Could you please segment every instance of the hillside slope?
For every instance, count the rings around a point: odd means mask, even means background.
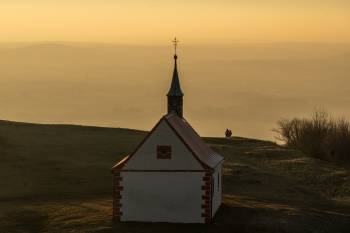
[[[297,151],[284,148],[270,142],[236,137],[230,139],[218,138],[204,138],[210,145],[225,157],[223,180],[224,196],[224,203],[213,225],[150,224],[133,223],[123,224],[112,224],[111,219],[111,179],[110,168],[116,161],[129,152],[142,140],[147,132],[126,129],[63,125],[43,125],[0,121],[0,232],[174,232],[320,232],[350,232],[350,172],[344,168],[308,157]]]
[[[0,179],[0,187],[5,187],[0,190],[0,200],[5,200],[23,198],[70,198],[85,192],[85,196],[107,194],[111,191],[109,190],[111,176],[110,169],[117,160],[131,151],[144,136],[147,132],[125,129],[115,129],[83,126],[63,125],[47,125],[19,123],[0,121],[0,167],[1,175],[6,179]]]

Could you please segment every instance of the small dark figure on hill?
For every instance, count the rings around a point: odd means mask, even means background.
[[[228,138],[232,136],[232,131],[228,129],[226,129],[225,134],[226,137]]]

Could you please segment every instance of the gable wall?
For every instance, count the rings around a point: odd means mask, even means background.
[[[140,148],[136,152],[130,159],[122,169],[139,170],[201,170],[203,169],[201,165],[192,154],[186,146],[165,121],[163,120],[157,127]],[[171,159],[157,159],[157,145],[170,145],[172,150]]]

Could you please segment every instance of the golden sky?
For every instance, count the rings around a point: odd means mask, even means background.
[[[147,0],[131,0],[125,1],[111,0],[0,0],[0,41],[4,42],[23,41],[69,41],[129,43],[148,44],[168,44],[169,39],[176,35],[188,43],[212,43],[216,44],[238,42],[350,42],[350,0],[344,0],[252,0]]]

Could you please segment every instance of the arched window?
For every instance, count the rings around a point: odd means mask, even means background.
[[[219,192],[220,189],[220,170],[218,173],[218,185],[217,186]]]
[[[212,181],[211,190],[211,195],[213,198],[214,194],[214,186],[215,188],[214,183],[214,177],[212,177]]]

